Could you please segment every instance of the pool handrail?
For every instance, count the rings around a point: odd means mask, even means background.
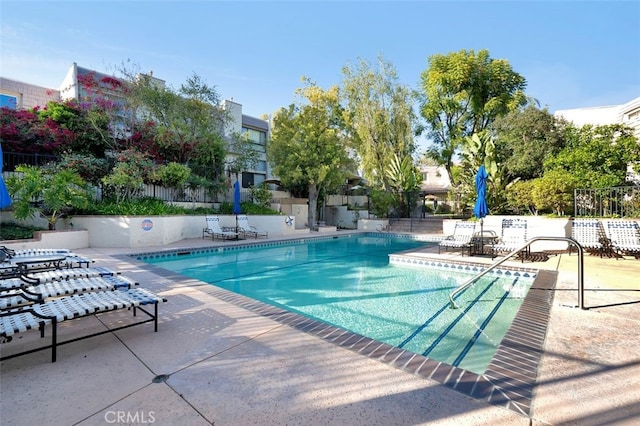
[[[583,272],[584,268],[583,253],[583,247],[574,239],[570,237],[552,237],[538,236],[527,240],[522,246],[517,248],[503,258],[493,263],[486,269],[478,273],[454,290],[450,295],[450,306],[453,310],[459,308],[454,301],[455,296],[475,283],[480,278],[506,261],[514,255],[528,247],[535,241],[566,241],[576,246],[578,250],[578,304],[581,310],[585,310],[584,303],[584,285]]]

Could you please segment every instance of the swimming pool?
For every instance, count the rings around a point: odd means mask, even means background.
[[[286,242],[262,243],[254,247],[225,247],[192,254],[177,253],[140,256],[140,260],[219,287],[350,331],[357,334],[479,374],[484,372],[515,315],[533,279],[518,274],[504,274],[488,275],[463,293],[457,300],[462,309],[450,309],[448,297],[452,290],[476,273],[443,267],[419,268],[389,264],[389,254],[417,248],[428,243],[406,238],[364,234],[341,237],[321,238]]]

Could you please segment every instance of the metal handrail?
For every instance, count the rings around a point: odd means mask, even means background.
[[[582,246],[574,239],[570,237],[533,237],[520,247],[514,250],[505,257],[492,264],[486,269],[480,272],[464,283],[450,294],[450,306],[453,310],[458,308],[454,301],[456,295],[472,285],[480,278],[506,261],[514,255],[530,246],[533,242],[542,240],[547,241],[566,241],[576,246],[577,247],[579,256],[578,261],[578,302],[580,309],[585,309],[584,304],[584,286],[583,271],[584,267],[583,256],[584,251]]]

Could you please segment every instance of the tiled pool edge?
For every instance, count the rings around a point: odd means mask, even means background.
[[[542,353],[557,277],[557,271],[536,270],[529,268],[508,268],[508,270],[536,277],[518,312],[485,373],[480,375],[407,351],[313,319],[272,306],[203,282],[213,289],[209,294],[221,300],[241,307],[375,360],[437,382],[476,399],[514,411],[529,418],[532,405],[539,363]],[[187,280],[193,279],[169,272],[152,264],[140,263],[144,268],[160,275],[171,275]],[[167,252],[116,256],[130,261],[133,257],[140,261],[140,257],[158,255],[165,256]],[[485,267],[471,262],[458,262],[446,260],[439,263],[452,263],[449,267],[458,268],[460,264],[481,268]]]

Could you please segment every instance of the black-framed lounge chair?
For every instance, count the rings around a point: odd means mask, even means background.
[[[470,255],[471,245],[471,241],[475,233],[476,222],[468,222],[460,221],[455,224],[453,235],[448,236],[439,243],[439,254],[441,249],[450,250],[461,249],[463,256],[465,250],[468,250]]]
[[[16,250],[10,249],[5,246],[0,246],[0,250],[5,256],[5,262],[13,263],[20,262],[21,259],[30,258],[52,256],[59,257],[63,256],[62,260],[55,262],[36,262],[23,265],[26,270],[41,270],[54,269],[58,267],[72,268],[81,267],[88,267],[94,260],[79,255],[67,249],[42,249],[38,248],[32,249]]]
[[[612,248],[619,254],[622,255],[632,256],[640,260],[640,226],[636,220],[612,220],[607,222],[605,230],[607,238],[610,240]]]
[[[121,289],[128,289],[138,285],[138,283],[124,276],[95,276],[69,279],[60,281],[53,281],[34,285],[30,285],[6,291],[0,292],[0,311],[44,302],[46,299],[58,297],[91,292]]]
[[[3,356],[0,360],[8,359],[46,349],[51,348],[52,363],[56,361],[57,347],[64,344],[134,326],[154,321],[154,332],[158,331],[158,304],[168,299],[141,288],[133,289],[93,292],[62,297],[24,308],[0,312],[0,340],[4,344],[10,342],[15,334],[38,328],[43,338],[46,326],[51,326],[51,344],[13,354]],[[148,315],[147,319],[104,330],[99,332],[70,339],[63,342],[58,342],[57,335],[57,326],[61,322],[121,309],[132,310],[134,318],[139,310]],[[147,306],[153,306],[153,311],[149,310]]]
[[[602,257],[605,251],[602,242],[605,235],[604,228],[600,220],[591,218],[574,218],[572,222],[571,237],[575,240],[582,246],[584,250],[593,255],[598,255]],[[573,250],[575,245],[571,244],[569,246],[569,255]]]
[[[223,230],[220,224],[220,220],[218,216],[205,216],[207,227],[203,229],[203,240],[207,234],[211,236],[214,241],[216,237],[222,240],[227,240],[238,239],[238,233],[233,231]]]
[[[502,219],[501,235],[497,242],[491,246],[492,259],[501,254],[508,254],[522,247],[527,240],[527,221],[524,219],[515,218],[515,219]],[[519,251],[517,255],[523,262],[528,256],[530,251],[528,247]]]
[[[90,268],[83,268],[59,269],[47,271],[31,272],[25,275],[23,274],[13,278],[0,279],[0,292],[18,288],[24,288],[25,286],[56,281],[60,281],[79,278],[88,278],[120,275],[120,273],[104,267],[94,267]]]
[[[268,231],[260,230],[253,226],[249,224],[249,221],[247,215],[237,215],[237,227],[238,233],[242,234],[245,238],[248,236],[252,236],[256,238],[261,237],[268,238]]]

